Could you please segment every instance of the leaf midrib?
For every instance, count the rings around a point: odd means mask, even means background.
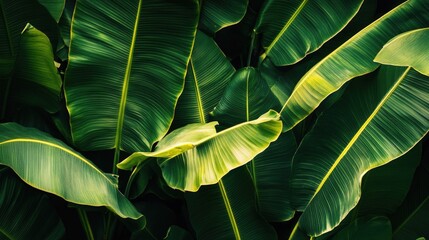
[[[122,141],[122,134],[123,126],[125,115],[125,111],[127,100],[128,89],[132,66],[135,47],[135,43],[137,38],[137,32],[139,20],[141,12],[142,0],[139,0],[139,2],[133,32],[128,59],[126,69],[124,76],[123,85],[121,96],[120,104],[119,106],[117,126],[116,128],[115,143],[114,147],[117,152],[120,150]]]
[[[190,61],[190,67],[192,70],[193,80],[195,87],[195,95],[198,108],[199,118],[201,123],[206,123],[206,122],[203,105],[200,91],[199,86],[199,80],[197,79],[197,75],[194,66],[193,59],[191,56]]]
[[[236,240],[241,240],[240,231],[239,231],[237,223],[235,219],[234,213],[232,209],[231,204],[228,197],[227,193],[222,180],[219,180],[218,185],[220,189],[223,201],[227,211],[228,215],[234,234]]]
[[[334,163],[324,177],[313,195],[311,200],[309,202],[308,206],[314,198],[318,193],[324,185],[337,166],[359,138],[364,131],[380,110],[389,99],[404,79],[411,68],[409,66],[400,77],[398,80],[385,95],[377,106],[371,114],[355,134],[337,158]]]
[[[283,27],[282,29],[273,41],[268,47],[265,53],[265,55],[269,55],[269,54],[272,49],[280,39],[283,35],[289,28],[296,18],[301,12],[302,10],[305,6],[308,1],[309,0],[303,0],[303,1],[297,9]]]

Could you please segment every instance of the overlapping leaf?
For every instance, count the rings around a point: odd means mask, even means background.
[[[36,188],[59,196],[70,202],[84,205],[95,206],[105,206],[120,216],[120,217],[136,219],[142,216],[118,189],[117,180],[115,177],[106,175],[102,172],[94,165],[82,156],[60,141],[53,138],[46,134],[31,128],[26,128],[14,123],[0,124],[0,164],[5,165],[13,169],[18,175],[22,179],[30,185]]]
[[[429,82],[427,77],[409,68],[386,67],[381,69],[376,79],[356,82],[353,87],[349,86],[343,99],[324,113],[318,120],[314,128],[304,139],[294,157],[292,176],[293,202],[297,209],[305,212],[300,216],[299,227],[312,236],[317,236],[330,230],[336,226],[358,202],[360,195],[360,184],[362,175],[371,169],[384,164],[402,155],[417,143],[429,131]]]
[[[238,23],[244,16],[247,10],[248,0],[207,0],[203,2],[202,9],[200,19],[200,28],[205,30],[211,33],[214,33],[225,27]]]
[[[271,0],[266,2],[260,13],[255,29],[257,33],[262,33],[262,44],[265,50],[262,59],[268,57],[276,66],[280,66],[292,64],[300,60],[307,54],[316,50],[325,42],[331,38],[343,28],[352,18],[358,11],[363,1],[359,0],[348,1],[324,0],[315,1],[309,0],[295,1]]]
[[[182,89],[187,66],[196,31],[198,8],[198,4],[196,0],[172,1],[151,0],[147,1],[139,0],[112,2],[85,0],[76,3],[72,27],[69,62],[65,82],[65,90],[71,125],[73,140],[78,147],[86,150],[115,149],[118,157],[120,149],[129,152],[150,150],[153,143],[161,139],[166,133],[172,121],[175,106]]]
[[[401,34],[390,41],[385,45],[377,55],[374,60],[375,61],[384,64],[398,66],[410,66],[412,67],[421,73],[429,76],[429,50],[427,49],[427,45],[429,41],[429,28],[421,28]]]
[[[420,27],[426,27],[429,23],[429,2],[425,0],[409,0],[389,12],[359,32],[319,62],[302,77],[296,86],[290,97],[284,105],[281,113],[284,124],[285,131],[291,128],[301,121],[313,111],[327,96],[340,88],[347,81],[357,76],[363,75],[376,69],[380,65],[373,61],[374,58],[386,42],[398,34]]]

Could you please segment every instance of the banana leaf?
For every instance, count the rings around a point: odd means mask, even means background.
[[[45,194],[30,187],[24,183],[14,174],[7,169],[0,169],[0,239],[15,239],[19,240],[32,239],[62,239],[65,231],[64,225],[56,212],[54,207],[50,204],[49,198]]]
[[[137,151],[150,151],[153,143],[160,140],[167,132],[173,119],[174,110],[179,96],[183,89],[184,78],[195,36],[198,14],[198,0],[170,1],[152,0],[146,1],[140,0],[107,2],[99,0],[83,0],[76,3],[72,26],[69,63],[65,78],[65,93],[69,112],[73,140],[77,147],[83,150],[96,150],[115,149],[115,160],[118,160],[120,150],[131,153]]]
[[[16,61],[11,90],[14,94],[10,97],[14,102],[18,102],[25,105],[38,107],[42,108],[51,113],[58,112],[60,105],[60,96],[62,81],[54,64],[54,59],[52,47],[46,35],[30,25],[27,25],[21,36],[18,55]]]
[[[194,48],[191,57],[185,81],[185,86],[182,94],[179,99],[176,109],[176,113],[173,124],[176,127],[182,127],[187,124],[194,123],[205,123],[209,121],[209,114],[220,100],[225,89],[231,77],[234,73],[235,69],[213,39],[209,37],[201,31],[197,31]]]
[[[379,216],[374,217],[363,217],[359,218],[354,221],[347,227],[343,229],[333,237],[329,239],[334,240],[340,240],[344,239],[353,240],[357,240],[364,239],[369,240],[392,239],[392,229],[390,221],[387,217]]]
[[[0,164],[5,165],[13,169],[21,179],[33,187],[58,196],[69,202],[83,205],[96,206],[105,206],[118,215],[123,218],[128,218],[137,219],[143,217],[118,189],[118,182],[116,177],[101,172],[95,165],[78,153],[60,141],[44,133],[32,128],[26,128],[14,123],[0,124]]]
[[[294,211],[290,205],[289,178],[290,174],[292,157],[296,149],[296,142],[292,131],[283,134],[264,151],[247,164],[251,176],[253,180],[256,193],[258,208],[259,212],[268,220],[277,222],[289,220],[293,217]],[[266,82],[274,82],[273,76],[268,75],[263,75],[259,69],[248,67],[239,70],[233,75],[224,95],[219,103],[213,111],[213,117],[222,124],[228,126],[255,119],[269,109],[275,109],[279,107],[279,103]]]
[[[206,0],[202,2],[201,14],[200,19],[199,28],[204,30],[211,34],[215,33],[223,28],[233,25],[239,22],[244,16],[246,12],[248,4],[248,0]]]
[[[429,78],[409,68],[387,66],[380,69],[377,76],[370,76],[366,79],[352,83],[346,91],[343,98],[319,117],[312,131],[308,133],[300,145],[293,159],[292,177],[291,184],[293,195],[293,203],[296,209],[303,212],[298,223],[299,227],[311,236],[318,236],[335,228],[357,204],[361,194],[360,188],[362,176],[371,169],[389,162],[403,155],[422,139],[429,129]]]
[[[47,9],[50,14],[56,22],[59,22],[61,16],[66,3],[66,0],[38,0],[39,3]]]
[[[345,27],[348,23],[358,11],[364,0],[343,1],[329,0],[310,1],[312,0],[294,1],[271,0],[265,2],[264,6],[260,12],[255,29],[258,34],[262,34],[262,44],[265,51],[261,58],[263,60],[268,57],[277,66],[289,65],[297,62],[303,58],[308,54],[316,50],[324,43]]]
[[[221,179],[217,185],[204,186],[197,192],[189,193],[185,194],[188,209],[192,226],[196,232],[196,237],[201,240],[208,239],[264,239],[268,240],[277,238],[275,231],[257,212],[256,208],[255,195],[251,179],[245,167],[241,167],[234,170]]]
[[[359,32],[311,68],[300,80],[296,86],[290,97],[283,106],[281,113],[284,124],[284,132],[292,128],[306,117],[329,95],[337,90],[346,82],[355,77],[374,71],[380,65],[373,61],[374,58],[386,42],[398,34],[417,28],[426,27],[429,23],[429,2],[425,0],[410,0],[395,8]]]
[[[373,60],[382,64],[398,66],[410,66],[422,74],[429,76],[429,65],[427,64],[429,61],[429,50],[427,50],[427,45],[429,41],[429,28],[422,28],[403,33],[396,37],[391,40],[385,45]]]
[[[225,175],[231,170],[245,164],[268,147],[270,143],[276,140],[280,133],[282,125],[277,112],[273,111],[269,111],[258,119],[240,124],[220,132],[216,133],[214,127],[216,122],[204,124],[192,124],[176,130],[164,138],[168,139],[160,142],[161,146],[153,152],[136,152],[119,164],[117,168],[124,169],[128,169],[146,160],[150,157],[158,157],[158,164],[162,170],[162,174],[167,183],[171,188],[186,191],[196,191],[203,185],[215,184]]]

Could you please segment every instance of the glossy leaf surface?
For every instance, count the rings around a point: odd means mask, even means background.
[[[320,1],[307,0],[295,1],[271,0],[266,2],[260,14],[256,27],[256,32],[262,34],[262,42],[265,52],[262,56],[262,60],[267,57],[277,66],[290,65],[300,60],[310,53],[318,49],[322,44],[330,39],[346,25],[358,11],[363,1],[361,0],[344,1],[328,0],[318,0]]]
[[[248,0],[207,0],[203,1],[201,14],[200,19],[200,24],[199,28],[203,29],[211,33],[215,33],[221,29],[232,25],[238,23],[244,16],[247,10]]]
[[[72,27],[69,64],[66,74],[65,89],[67,104],[71,119],[72,136],[75,143],[80,149],[89,150],[115,149],[129,152],[150,150],[153,143],[161,139],[166,133],[172,121],[175,106],[182,89],[187,66],[196,31],[198,4],[195,0],[171,1],[151,0],[147,1],[139,0],[112,2],[85,0],[76,3]]]
[[[373,61],[388,65],[401,66],[410,66],[418,71],[423,74],[429,76],[429,64],[427,64],[429,61],[429,50],[427,49],[427,45],[429,41],[429,28],[421,28],[401,34],[390,41],[385,45],[377,55]]]
[[[304,212],[300,217],[299,226],[312,236],[317,236],[331,230],[339,223],[358,202],[360,195],[360,185],[362,176],[369,170],[386,163],[404,154],[416,144],[429,130],[429,78],[409,68],[385,67],[380,70],[376,79],[371,78],[355,82],[353,87],[349,86],[342,100],[328,110],[320,117],[311,132],[307,134],[294,157],[294,163],[292,173],[293,202],[297,209]]]
[[[108,175],[102,172],[88,160],[60,141],[55,139],[44,133],[32,128],[26,128],[14,123],[0,124],[0,164],[5,165],[11,168],[17,173],[20,178],[33,187],[56,195],[63,198],[68,201],[73,203],[92,206],[105,206],[123,218],[131,218],[136,219],[142,216],[118,189],[117,180],[114,176]]]
[[[429,2],[425,0],[410,0],[395,8],[359,32],[311,68],[299,81],[291,95],[284,105],[281,113],[284,124],[284,131],[292,128],[306,117],[329,95],[340,88],[344,83],[353,78],[370,72],[376,69],[380,65],[373,60],[386,42],[398,34],[420,27],[426,27],[429,23]]]

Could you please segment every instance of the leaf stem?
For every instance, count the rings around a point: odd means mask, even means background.
[[[247,64],[248,68],[251,64],[251,62],[253,51],[254,45],[256,37],[256,30],[254,29],[253,28],[251,36],[251,40],[249,49],[248,53]]]
[[[128,199],[129,195],[130,189],[133,182],[137,174],[142,168],[145,164],[141,163],[139,163],[134,169],[131,174],[128,180],[125,191],[125,195]],[[143,161],[146,162],[148,161]]]
[[[84,229],[86,236],[88,240],[94,240],[94,238],[90,224],[89,220],[86,213],[83,209],[79,209],[79,208],[77,209],[79,216],[80,220]]]

